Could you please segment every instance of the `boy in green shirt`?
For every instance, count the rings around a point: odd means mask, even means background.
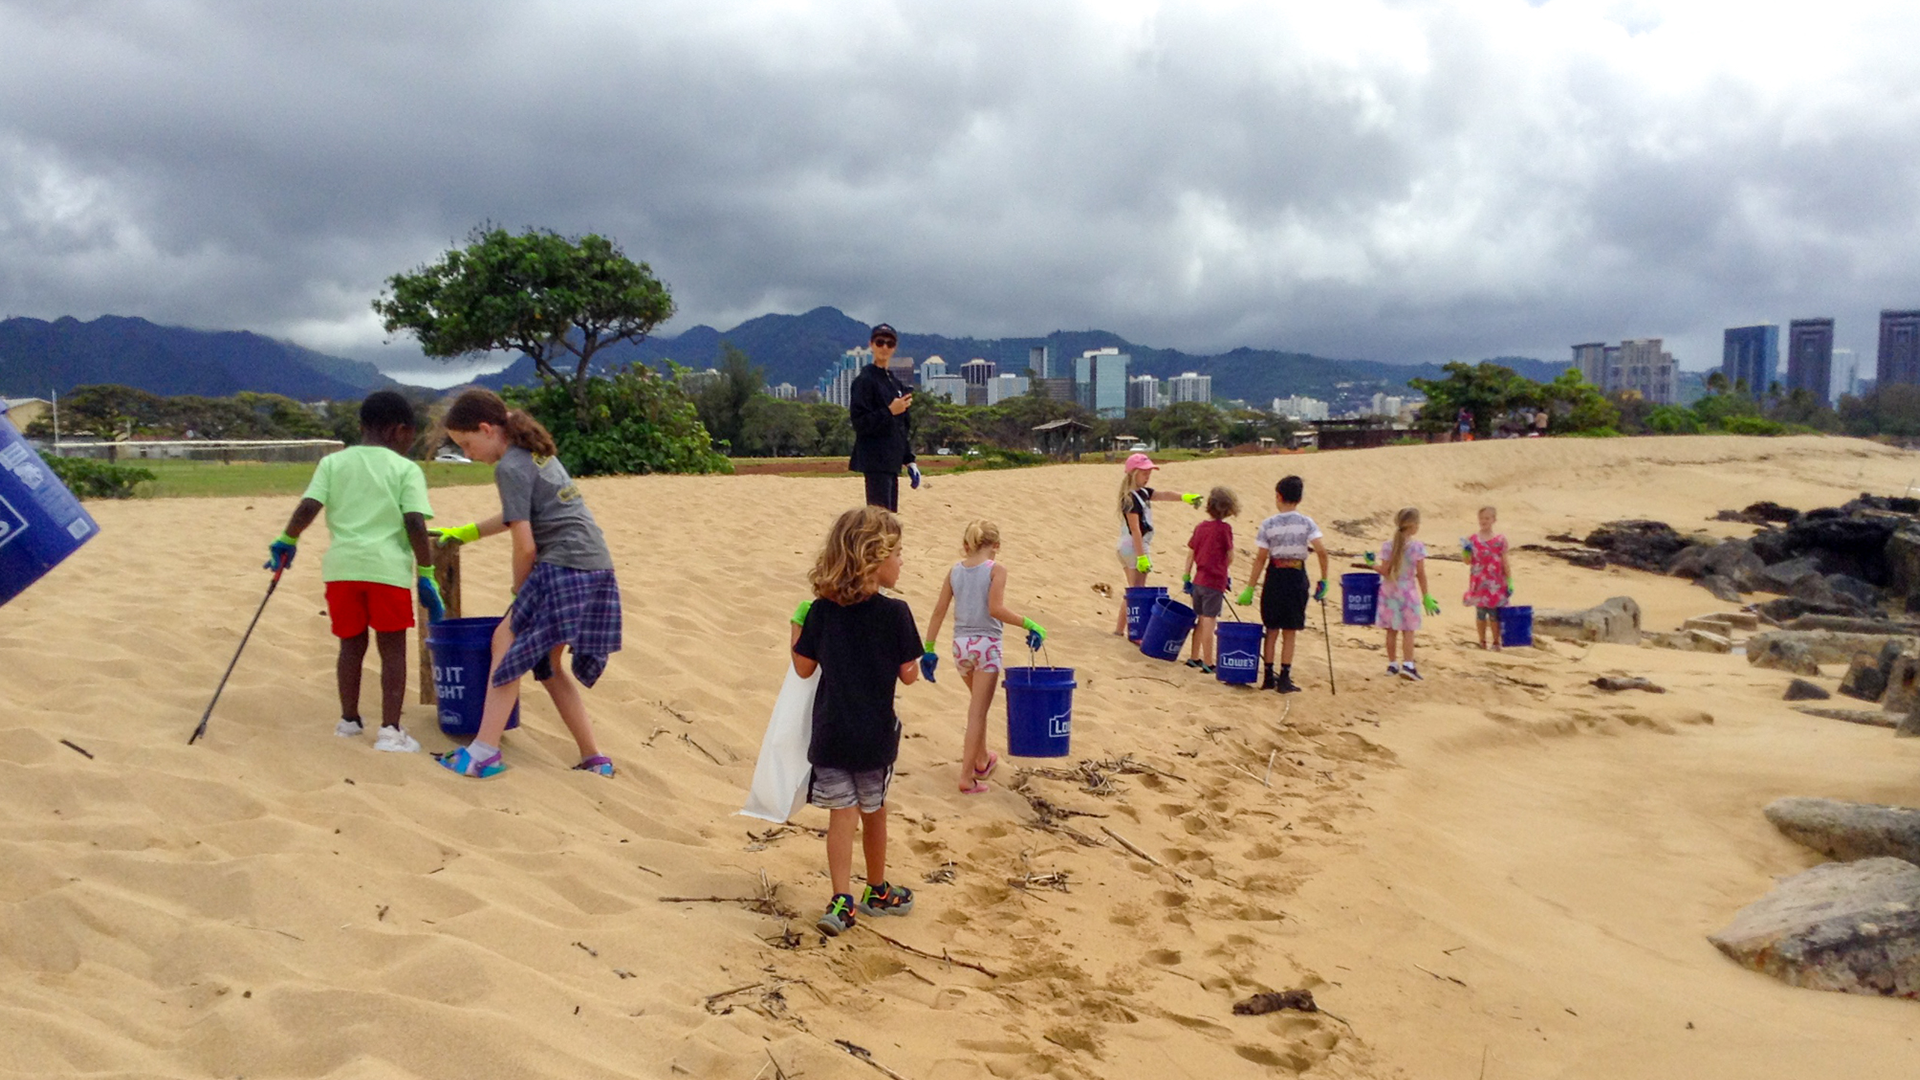
[[[406,456],[417,437],[412,406],[395,391],[376,391],[363,401],[360,411],[362,444],[323,457],[283,534],[271,544],[267,569],[282,570],[293,562],[299,537],[324,508],[331,542],[321,564],[333,634],[340,639],[337,675],[342,717],[334,732],[340,737],[357,737],[365,730],[359,711],[361,674],[370,628],[376,636],[381,659],[382,723],[375,750],[416,753],[421,745],[399,725],[407,678],[406,630],[414,625],[413,599],[407,587],[413,585],[431,620],[438,621],[445,612],[435,584],[426,521],[432,515],[422,469]]]

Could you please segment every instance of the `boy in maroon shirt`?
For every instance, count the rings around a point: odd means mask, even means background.
[[[1185,664],[1208,674],[1214,673],[1217,662],[1217,646],[1214,630],[1229,584],[1228,571],[1234,548],[1232,529],[1225,519],[1237,515],[1240,506],[1229,488],[1215,486],[1208,494],[1205,507],[1210,519],[1195,528],[1189,541],[1189,558],[1183,576],[1185,592],[1191,596],[1197,619],[1192,638],[1192,654]]]

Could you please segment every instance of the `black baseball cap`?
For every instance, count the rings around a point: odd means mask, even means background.
[[[870,333],[870,343],[883,337],[891,339],[897,344],[899,336],[892,326],[884,322],[873,327]]]

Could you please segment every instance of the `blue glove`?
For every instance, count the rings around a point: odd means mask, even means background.
[[[1025,618],[1022,625],[1027,631],[1027,643],[1030,651],[1038,651],[1046,640],[1047,630],[1030,618]]]
[[[906,466],[910,479],[910,487],[917,490],[922,484],[922,475],[916,463],[910,463]]]
[[[920,660],[920,667],[923,677],[930,682],[937,682],[935,675],[938,662],[937,643],[929,640],[925,645],[925,650]]]
[[[1184,575],[1182,590],[1185,595],[1193,595],[1193,583],[1191,575]]]
[[[1323,578],[1318,581],[1313,597],[1314,601],[1320,601],[1325,599],[1327,595],[1328,583],[1327,579]]]
[[[418,573],[416,591],[421,606],[426,610],[430,622],[439,622],[446,617],[445,607],[437,586],[432,566],[417,567]]]
[[[297,539],[283,532],[279,537],[270,544],[270,559],[262,568],[270,570],[282,570],[290,566],[297,553]]]

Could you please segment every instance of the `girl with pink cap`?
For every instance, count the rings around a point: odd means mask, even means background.
[[[1183,501],[1197,508],[1203,496],[1197,493],[1156,492],[1150,485],[1153,473],[1158,467],[1146,454],[1135,452],[1126,459],[1119,500],[1121,526],[1116,550],[1128,587],[1143,586],[1152,567],[1150,552],[1154,530],[1151,505],[1155,501]],[[1126,635],[1126,606],[1123,602],[1118,613],[1115,635]]]

